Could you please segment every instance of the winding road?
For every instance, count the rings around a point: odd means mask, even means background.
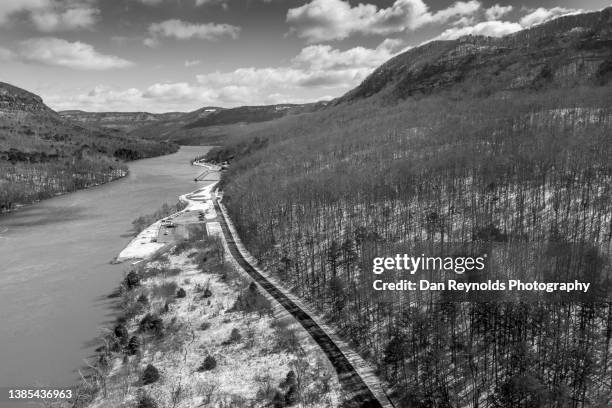
[[[328,334],[313,318],[263,275],[243,256],[229,227],[228,223],[217,199],[213,198],[214,206],[218,215],[217,219],[220,224],[231,254],[238,264],[266,291],[288,311],[305,329],[325,353],[336,370],[340,382],[347,395],[350,407],[385,408],[393,406],[387,398],[377,397],[339,347]]]

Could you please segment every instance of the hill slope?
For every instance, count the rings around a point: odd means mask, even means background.
[[[306,104],[286,104],[259,106],[244,106],[232,108],[205,107],[178,117],[149,124],[134,130],[131,134],[139,137],[152,139],[173,141],[181,144],[202,145],[221,144],[226,137],[231,134],[242,134],[256,128],[264,128],[276,119],[291,115],[320,110],[326,106],[328,102],[319,102]]]
[[[470,36],[451,41],[435,41],[407,51],[393,58],[377,69],[357,87],[339,99],[337,103],[350,102],[376,95],[389,100],[403,99],[412,95],[430,94],[442,90],[454,90],[462,94],[484,95],[504,91],[533,90],[557,87],[570,87],[582,84],[595,84],[608,82],[612,77],[612,7],[599,12],[568,16],[501,38]]]
[[[0,81],[0,185],[0,210],[4,211],[11,208],[17,203],[23,203],[47,197],[56,194],[105,182],[125,174],[124,160],[131,160],[165,154],[177,150],[176,145],[134,138],[126,135],[123,132],[84,127],[67,120],[45,105],[39,96]]]
[[[232,161],[221,182],[225,203],[244,243],[259,261],[302,298],[314,305],[388,380],[398,407],[533,407],[612,406],[612,393],[608,385],[612,366],[612,278],[612,87],[609,76],[612,27],[609,10],[565,18],[501,39],[470,38],[428,44],[393,58],[331,107],[311,114],[282,117],[264,130],[228,137],[227,145],[209,152],[209,160]],[[533,291],[477,291],[474,297],[451,291],[376,290],[375,285],[425,279],[435,282],[475,283],[519,278],[525,282],[591,281],[596,289],[585,296]],[[486,274],[392,270],[373,274],[374,259],[398,255],[458,258],[487,255]]]

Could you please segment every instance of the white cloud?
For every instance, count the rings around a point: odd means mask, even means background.
[[[133,111],[136,105],[140,110],[143,102],[142,92],[135,88],[131,88],[124,90],[117,90],[100,84],[87,93],[66,96],[56,95],[41,95],[47,104],[56,110],[77,109],[92,111]]]
[[[21,42],[17,53],[19,58],[27,62],[85,70],[104,70],[116,68],[124,68],[133,65],[133,63],[124,59],[115,56],[103,54],[97,51],[89,44],[81,42],[69,42],[62,39],[51,37],[28,39]]]
[[[214,72],[197,76],[198,83],[207,89],[217,90],[220,104],[229,103],[240,100],[244,103],[256,104],[285,102],[292,99],[288,95],[303,95],[307,93],[319,95],[342,94],[358,84],[377,67],[390,58],[405,45],[401,40],[387,39],[374,49],[359,47],[343,50],[339,50],[327,45],[320,44],[307,46],[293,58],[288,66],[260,68],[250,67],[227,72]]]
[[[555,18],[567,15],[577,14],[583,11],[582,10],[572,9],[568,9],[561,7],[555,7],[550,9],[543,8],[539,8],[531,10],[530,9],[528,14],[521,18],[520,24],[525,27],[530,27],[534,25],[540,24]]]
[[[154,46],[158,44],[160,37],[173,38],[179,40],[183,40],[195,38],[205,40],[214,41],[224,37],[234,39],[238,38],[240,31],[240,27],[227,24],[206,23],[202,24],[195,24],[176,19],[172,19],[157,23],[150,24],[148,31],[152,37],[145,39],[145,45]]]
[[[159,45],[159,40],[156,38],[146,38],[143,40],[144,46],[145,44],[148,48],[149,47],[153,48]]]
[[[513,33],[550,20],[562,16],[580,13],[582,10],[567,9],[559,7],[550,9],[540,8],[530,11],[517,22],[494,20],[485,21],[472,25],[460,26],[456,26],[446,29],[439,35],[431,40],[452,40],[467,35],[481,35],[486,36],[499,37]],[[490,8],[485,11],[485,16],[489,18],[506,14],[513,9],[510,5],[505,7],[496,5]]]
[[[25,12],[32,10],[42,9],[51,7],[53,1],[49,0],[5,0],[0,2],[0,23],[5,23],[9,16],[13,15],[14,13]]]
[[[184,62],[184,66],[188,68],[196,66],[202,63],[201,62],[200,60],[187,60]]]
[[[143,90],[137,88],[119,89],[103,85],[96,86],[88,92],[66,96],[56,95],[42,95],[47,104],[56,110],[79,109],[90,111],[133,111],[137,109],[152,112],[189,111],[213,102],[217,96],[216,93],[199,86],[185,83],[156,83]]]
[[[510,5],[506,6],[501,6],[497,4],[485,10],[485,17],[489,20],[499,20],[499,19],[513,10],[513,6]]]
[[[330,95],[338,96],[353,88],[378,66],[392,56],[405,45],[402,40],[387,39],[374,49],[358,47],[340,51],[328,45],[313,45],[306,47],[292,59],[287,66],[258,68],[246,67],[226,72],[213,72],[197,75],[196,82],[156,83],[143,90],[135,89],[119,90],[101,86],[87,93],[67,98],[61,98],[45,95],[45,99],[55,109],[81,109],[97,111],[122,110],[133,110],[135,105],[141,109],[155,112],[192,110],[207,105],[224,106],[255,105],[285,103],[291,102],[298,103],[326,99],[330,99]]]
[[[196,6],[211,5],[220,5],[225,9],[227,9],[229,0],[196,0],[195,3]]]
[[[278,90],[283,89],[287,90],[304,87],[333,87],[354,85],[356,81],[363,79],[369,70],[361,68],[354,68],[338,70],[308,70],[295,67],[251,68],[240,68],[230,72],[215,72],[197,76],[198,82],[202,85],[223,91],[226,87],[237,86],[248,87],[258,95],[263,91],[267,93],[272,89]]]
[[[225,6],[229,0],[195,0],[194,3],[197,6],[222,4],[225,8]],[[153,6],[158,5],[168,0],[138,0],[139,2],[144,4],[146,5]],[[169,0],[171,2],[175,2],[178,0]]]
[[[376,48],[372,49],[358,46],[345,51],[341,51],[333,48],[329,45],[311,45],[303,48],[299,54],[292,59],[293,64],[311,70],[330,70],[356,68],[373,68],[380,65],[393,56],[395,52],[400,50],[404,45],[403,41],[394,39],[387,39]]]
[[[452,40],[467,35],[479,35],[495,37],[499,37],[522,30],[523,28],[520,24],[506,21],[488,21],[484,22],[481,22],[473,26],[459,27],[453,27],[445,30],[438,36],[432,40]]]
[[[460,18],[473,15],[480,10],[481,4],[477,1],[472,0],[467,2],[461,1],[455,2],[454,4],[447,8],[432,14],[430,13],[426,13],[421,16],[418,27],[428,23],[445,23],[454,18]]]
[[[154,100],[158,102],[167,103],[177,102],[181,103],[190,102],[196,102],[207,98],[214,97],[214,93],[212,91],[199,87],[191,85],[185,82],[181,82],[179,83],[157,83],[149,87],[142,93],[142,97]]]
[[[61,31],[80,29],[89,29],[95,25],[100,11],[94,4],[95,0],[20,0],[18,1],[0,1],[0,24],[7,23],[12,16],[16,14],[23,13],[29,18],[37,29],[44,32]]]
[[[6,61],[14,59],[15,56],[13,51],[2,47],[0,47],[0,61]]]
[[[480,9],[480,3],[474,0],[457,2],[445,9],[440,10],[434,13],[430,12],[427,5],[421,0],[397,0],[387,8],[379,8],[371,4],[359,4],[353,7],[346,0],[314,0],[297,8],[289,9],[286,17],[287,23],[291,25],[291,31],[299,37],[311,42],[317,42],[344,39],[354,34],[373,34],[384,35],[416,29],[426,24],[435,23],[445,23],[452,19],[472,15]]]
[[[79,7],[75,8],[70,8],[63,11],[47,10],[47,9],[32,11],[31,18],[36,27],[41,31],[47,32],[71,30],[84,28],[85,29],[93,27],[96,24],[99,12],[98,8],[86,7]]]
[[[157,5],[163,2],[165,0],[138,0],[142,3],[146,5]]]

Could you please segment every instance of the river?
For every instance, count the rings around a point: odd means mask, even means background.
[[[165,202],[174,204],[180,195],[207,184],[193,181],[204,169],[189,165],[191,159],[208,151],[206,147],[184,146],[175,154],[129,163],[130,174],[123,179],[97,187],[46,200],[0,217],[0,345],[0,387],[65,386],[74,384],[78,377],[77,369],[83,366],[83,360],[93,353],[92,339],[113,319],[112,301],[106,296],[116,288],[128,266],[124,264],[114,265],[110,263],[131,238],[131,221],[140,215],[154,212]]]

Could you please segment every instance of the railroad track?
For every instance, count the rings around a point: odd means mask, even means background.
[[[239,265],[266,291],[288,311],[306,330],[327,356],[337,373],[341,385],[348,396],[349,407],[380,408],[392,406],[389,401],[382,402],[377,398],[340,348],[317,322],[305,311],[280,290],[245,259],[239,249],[229,228],[226,220],[217,200],[213,199],[214,204],[223,233],[227,242],[230,253]]]

